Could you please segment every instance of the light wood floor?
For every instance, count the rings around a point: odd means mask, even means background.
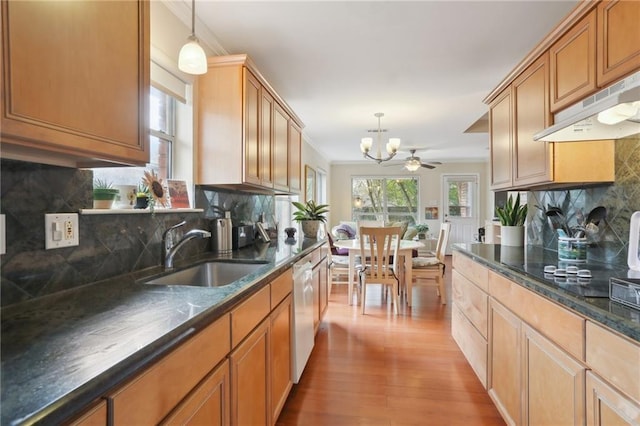
[[[452,338],[450,330],[451,311],[450,304],[441,305],[434,287],[414,287],[413,307],[409,309],[401,302],[400,316],[394,316],[387,299],[381,299],[381,291],[372,284],[367,290],[367,313],[363,316],[360,312],[360,306],[347,306],[346,285],[335,286],[331,294],[329,306],[317,335],[314,349],[299,384],[294,386],[278,420],[278,426],[301,425],[466,425],[504,425],[500,415]],[[451,259],[448,255],[445,275],[449,298],[451,285]]]

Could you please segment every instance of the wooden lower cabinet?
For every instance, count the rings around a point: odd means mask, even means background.
[[[527,325],[523,324],[522,345],[523,387],[523,425],[583,425],[585,421],[585,405],[584,400],[586,367],[567,354],[546,338]]]
[[[521,373],[522,369],[521,344],[521,322],[519,318],[492,298],[489,305],[489,363],[487,387],[491,398],[508,425],[516,425],[521,424],[522,413],[521,408]]]
[[[230,421],[229,414],[229,406],[230,400],[229,391],[230,387],[229,382],[229,363],[226,359],[222,364],[217,367],[168,417],[163,420],[162,425],[199,425],[218,426],[229,425]]]
[[[488,324],[487,320],[488,300],[488,294],[470,280],[461,274],[461,269],[454,269],[452,276],[452,300],[453,304],[451,321],[452,329],[452,336],[465,356],[484,387],[487,388],[487,365],[488,353],[487,334]],[[481,272],[470,268],[464,271],[467,275],[470,271]],[[458,262],[458,268],[465,262]],[[484,277],[488,276],[485,269]],[[473,277],[477,275],[468,274]],[[456,260],[461,259],[456,256]]]
[[[589,426],[602,426],[635,425],[640,424],[640,404],[636,403],[621,393],[615,388],[606,382],[597,375],[591,371],[587,371],[586,376],[586,424]]]
[[[113,410],[112,423],[116,425],[130,425],[157,424],[178,406],[181,402],[226,356],[230,350],[230,316],[226,314],[206,328],[187,340],[151,367],[114,392],[109,396]]]
[[[254,425],[271,425],[271,415],[269,407],[270,395],[269,354],[270,328],[270,320],[266,319],[239,345],[232,351],[229,357],[230,365],[231,389],[231,425],[237,426]]]
[[[105,400],[102,400],[91,407],[74,420],[67,425],[71,426],[107,426],[107,404]]]
[[[290,293],[272,312],[270,317],[271,325],[270,361],[271,375],[271,424],[275,424],[280,413],[285,403],[292,386],[292,327],[293,315],[292,296]]]

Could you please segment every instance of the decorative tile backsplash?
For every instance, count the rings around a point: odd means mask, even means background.
[[[588,255],[590,260],[618,263],[626,263],[629,232],[629,221],[633,212],[640,210],[640,138],[636,137],[616,141],[616,180],[614,184],[576,189],[549,191],[532,191],[528,193],[529,223],[527,230],[528,244],[542,246],[548,249],[557,250],[557,236],[551,227],[543,211],[550,206],[561,207],[570,228],[582,222],[593,208],[603,205],[607,210],[606,219],[599,224],[597,233],[587,236],[589,243]]]
[[[0,305],[5,306],[130,272],[161,265],[161,249],[162,235],[167,228],[183,220],[187,221],[182,232],[194,228],[211,229],[211,219],[222,216],[212,206],[220,206],[231,210],[234,223],[255,221],[263,213],[267,222],[273,215],[273,196],[218,191],[196,188],[196,207],[204,209],[205,213],[118,214],[104,215],[79,215],[80,246],[48,250],[44,250],[44,213],[74,212],[92,207],[92,171],[1,159],[1,213],[6,215],[7,254],[1,256]],[[211,249],[211,240],[193,240],[178,253],[177,258],[187,258]]]

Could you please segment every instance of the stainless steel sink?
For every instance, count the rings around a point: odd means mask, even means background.
[[[158,277],[144,282],[146,284],[195,286],[204,287],[219,287],[228,285],[256,271],[265,265],[268,262],[237,263],[239,262],[208,262],[182,270]]]

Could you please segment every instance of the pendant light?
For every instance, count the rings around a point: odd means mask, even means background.
[[[206,55],[197,38],[195,35],[195,0],[192,0],[192,31],[186,44],[181,49],[179,54],[178,65],[179,69],[185,73],[197,75],[205,74],[207,71],[207,60]]]
[[[387,156],[383,158],[382,155],[382,142],[381,137],[382,133],[388,131],[385,129],[381,129],[380,124],[381,117],[383,117],[385,113],[375,113],[374,115],[378,120],[378,128],[369,130],[368,132],[377,134],[377,153],[376,157],[370,155],[373,143],[373,138],[369,137],[363,138],[361,140],[360,148],[365,158],[371,159],[375,161],[379,164],[382,162],[392,159],[396,154],[401,142],[399,138],[390,138],[386,146]]]

